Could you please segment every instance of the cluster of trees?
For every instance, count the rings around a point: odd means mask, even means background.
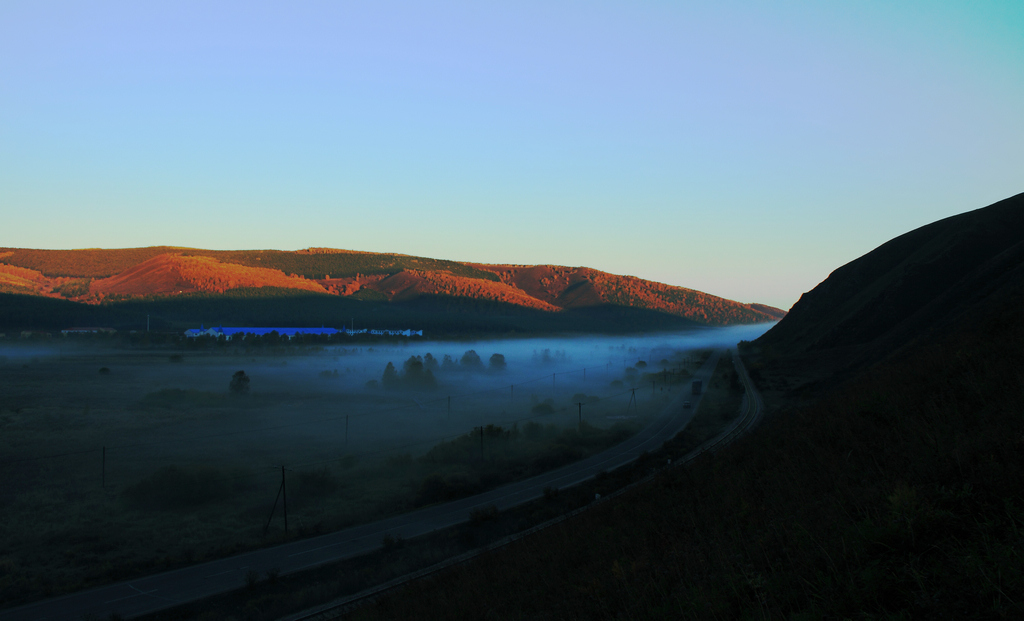
[[[756,309],[748,305],[698,291],[645,280],[634,277],[599,274],[594,280],[595,286],[607,301],[615,305],[659,311],[686,318],[707,325],[718,326],[769,321],[777,318],[764,311]]]
[[[452,356],[446,354],[440,362],[432,354],[427,353],[423,356],[413,355],[403,363],[402,372],[398,371],[392,362],[388,362],[382,377],[381,384],[385,389],[400,389],[429,390],[437,387],[436,372],[502,372],[508,367],[505,358],[502,354],[496,353],[489,357],[487,367],[475,350],[467,350],[457,362]]]
[[[408,389],[429,390],[437,387],[437,381],[432,370],[437,368],[437,361],[429,353],[424,357],[412,356],[403,363],[403,369],[401,375],[397,372],[393,364],[389,361],[382,376],[382,386],[386,389]]]
[[[230,251],[178,248],[162,246],[144,248],[75,250],[5,249],[4,263],[37,270],[50,277],[58,276],[86,278],[103,278],[117,274],[161,254],[171,253],[197,257],[211,257],[221,261],[245,266],[275,269],[307,278],[350,277],[359,274],[394,274],[406,269],[447,271],[455,275],[486,280],[499,280],[495,274],[453,261],[398,255],[371,253],[281,251],[277,250],[250,250]]]

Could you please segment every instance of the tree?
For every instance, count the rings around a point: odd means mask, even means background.
[[[431,353],[426,353],[423,359],[423,363],[427,370],[434,372],[438,370],[439,366],[437,359],[433,357]]]
[[[430,368],[426,367],[422,358],[418,356],[411,356],[403,365],[403,373],[401,379],[401,383],[405,388],[418,389],[434,389],[437,385],[436,379],[433,374]]]
[[[493,372],[497,372],[504,371],[507,366],[505,358],[502,354],[495,353],[490,357],[489,362],[489,370]]]
[[[465,352],[460,361],[463,370],[474,371],[483,370],[483,364],[478,354],[473,350],[469,350]]]
[[[243,395],[248,394],[250,386],[250,379],[242,369],[234,373],[229,385],[229,390],[232,394],[239,395]]]
[[[414,355],[403,363],[403,372],[408,376],[416,376],[422,374],[424,370],[424,366],[423,359],[419,356]]]
[[[394,366],[390,361],[388,363],[384,371],[381,384],[386,389],[393,389],[398,388],[399,382],[398,374]]]

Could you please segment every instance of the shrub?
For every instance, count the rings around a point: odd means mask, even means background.
[[[191,409],[206,407],[215,407],[224,405],[227,399],[226,395],[194,390],[172,389],[163,389],[144,396],[139,405],[146,408]]]
[[[535,405],[531,408],[531,412],[535,414],[550,414],[555,411],[553,403],[553,399],[548,398],[543,402]]]
[[[486,506],[474,508],[470,513],[470,521],[474,524],[480,524],[487,521],[491,521],[497,518],[499,513],[498,509],[494,503]]]
[[[543,433],[543,425],[533,421],[529,421],[523,425],[522,431],[525,438],[532,441],[540,438]]]
[[[137,507],[146,509],[169,510],[191,508],[228,497],[231,492],[227,479],[220,471],[212,468],[204,467],[185,469],[173,465],[159,469],[150,476],[127,488],[124,493],[125,497]]]
[[[404,539],[400,536],[393,536],[389,533],[384,535],[382,542],[382,549],[387,552],[404,547]]]
[[[479,480],[464,472],[458,472],[443,476],[437,472],[426,477],[421,484],[415,503],[419,506],[458,499],[474,494],[481,490]]]
[[[295,478],[294,489],[295,496],[301,499],[323,496],[335,491],[339,485],[338,479],[325,466],[319,469],[308,471],[300,471]]]
[[[235,372],[229,384],[229,390],[232,394],[239,395],[244,395],[249,393],[250,378],[245,374],[244,370],[240,370]]]

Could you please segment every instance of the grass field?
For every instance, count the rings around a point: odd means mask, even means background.
[[[381,549],[375,553],[292,575],[252,574],[250,587],[144,617],[148,621],[187,621],[272,620],[355,593],[492,543],[591,504],[597,494],[605,497],[617,490],[646,477],[669,458],[674,462],[700,444],[702,440],[713,436],[738,415],[742,397],[742,388],[733,378],[734,370],[727,355],[720,362],[688,429],[659,450],[645,455],[630,465],[605,473],[574,487],[546,493],[542,498],[509,510],[493,514],[481,512],[467,523],[407,541],[395,540],[381,542]]]
[[[700,360],[696,355],[666,353],[665,364],[624,364],[641,353],[617,349],[584,372],[563,353],[540,350],[523,361],[511,355],[506,373],[440,372],[438,388],[432,391],[391,391],[366,386],[389,359],[399,363],[413,352],[401,347],[271,351],[244,357],[217,352],[7,349],[0,361],[0,434],[2,519],[0,523],[0,607],[210,559],[296,537],[309,536],[477,492],[585,457],[629,437],[671,398],[673,389]],[[280,511],[266,528],[280,483],[286,465],[290,530],[284,533]],[[228,380],[241,368],[251,379],[249,395],[231,395]],[[576,403],[584,402],[582,425]]]

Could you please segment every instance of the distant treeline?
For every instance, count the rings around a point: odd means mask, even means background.
[[[458,276],[497,281],[496,274],[451,261],[394,254],[337,252],[298,252],[274,250],[252,250],[224,251],[159,246],[143,248],[119,249],[53,250],[0,248],[0,262],[36,270],[49,277],[106,278],[123,272],[158,255],[170,253],[188,256],[208,256],[226,263],[275,269],[312,279],[353,277],[359,274],[367,275],[394,274],[406,269],[430,271],[447,271]]]
[[[355,327],[423,329],[428,337],[561,332],[623,333],[640,331],[680,329],[699,325],[689,320],[658,311],[624,307],[602,306],[553,313],[496,302],[439,295],[422,297],[410,302],[389,303],[263,287],[256,289],[234,289],[222,294],[197,293],[166,297],[111,299],[99,305],[84,304],[46,297],[0,293],[0,331],[25,330],[55,331],[76,326],[110,327],[121,331],[146,329],[148,315],[150,329],[156,331],[181,331],[199,326],[308,327],[351,327],[354,319]]]

